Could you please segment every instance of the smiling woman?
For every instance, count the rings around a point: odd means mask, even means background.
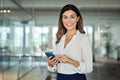
[[[54,54],[56,55],[53,59],[51,56],[47,58],[48,66],[48,70],[52,71],[53,72],[57,71],[57,80],[75,80],[73,79],[80,80],[86,80],[86,78],[85,73],[89,73],[92,72],[93,68],[92,55],[92,49],[91,44],[89,39],[85,34],[85,32],[83,28],[83,22],[82,17],[79,11],[76,6],[75,6],[71,4],[66,4],[62,9],[59,18],[59,25],[56,37],[57,37],[56,43],[54,49]],[[57,62],[60,61],[59,63]]]

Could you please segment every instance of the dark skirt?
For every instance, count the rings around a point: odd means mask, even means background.
[[[87,80],[85,74],[78,74],[80,73],[72,74],[65,74],[57,73],[57,80]]]

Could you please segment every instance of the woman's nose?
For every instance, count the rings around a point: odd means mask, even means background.
[[[68,18],[67,21],[68,22],[70,23],[71,22],[71,18]]]

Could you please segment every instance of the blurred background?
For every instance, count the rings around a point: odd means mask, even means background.
[[[56,73],[52,73],[47,70],[47,65],[44,53],[46,51],[52,51],[56,38],[56,34],[58,25],[58,18],[62,7],[67,4],[72,4],[76,5],[79,9],[83,17],[84,27],[84,28],[92,43],[93,55],[94,69],[92,73],[88,74],[86,74],[88,80],[119,80],[120,78],[120,36],[119,38],[120,30],[120,0],[0,0],[0,80],[48,80],[45,78],[49,75],[51,75],[51,80],[56,80]]]

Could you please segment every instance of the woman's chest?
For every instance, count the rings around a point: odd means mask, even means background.
[[[75,39],[71,41],[65,46],[67,47],[64,47],[64,41],[63,41],[58,45],[56,49],[56,53],[63,54],[64,54],[72,58],[77,60],[80,59],[81,55],[81,43],[79,42],[80,40]]]

